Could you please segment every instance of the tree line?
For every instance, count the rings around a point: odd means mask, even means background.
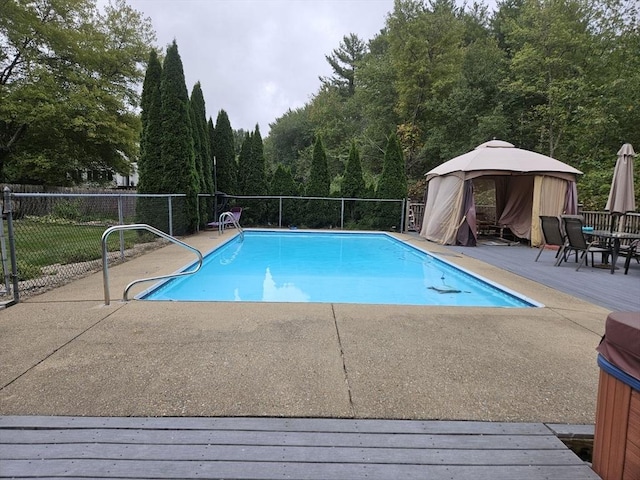
[[[94,0],[0,1],[0,179],[7,182],[64,185],[76,182],[75,172],[96,168],[127,173],[132,161],[138,160],[141,176],[140,193],[185,193],[184,229],[200,228],[213,211],[197,194],[219,191],[237,195],[296,195],[399,198],[407,193],[418,199],[424,192],[423,175],[427,170],[492,138],[507,140],[516,146],[548,154],[585,172],[579,183],[579,199],[588,208],[603,209],[619,145],[625,142],[640,145],[640,36],[638,6],[635,0],[501,0],[491,13],[484,4],[459,7],[454,0],[396,0],[380,32],[368,41],[349,33],[326,58],[333,75],[320,78],[320,88],[308,103],[275,119],[264,142],[258,127],[252,132],[232,129],[226,112],[220,110],[215,123],[207,116],[200,84],[188,95],[176,44],[170,45],[162,62],[157,52],[149,55],[155,36],[149,20],[120,0],[113,0],[101,11]],[[249,216],[270,216],[268,204],[256,205],[246,211]],[[396,158],[402,168],[387,168],[386,157]],[[353,204],[352,219],[363,218]],[[142,99],[136,87],[144,79]],[[386,183],[398,183],[390,194]]]
[[[511,142],[518,147],[549,155],[573,166],[585,173],[579,180],[579,198],[586,208],[604,209],[618,149],[624,142],[640,145],[640,7],[636,0],[499,0],[493,13],[483,4],[460,7],[454,0],[396,0],[382,30],[367,42],[353,34],[345,35],[339,46],[326,57],[334,74],[322,78],[319,90],[304,107],[288,111],[272,123],[265,147],[269,160],[289,166],[301,182],[308,177],[314,135],[321,135],[325,142],[333,188],[339,190],[344,165],[354,140],[361,150],[364,175],[368,184],[376,185],[380,174],[385,143],[390,131],[398,136],[406,163],[405,168],[411,194],[420,199],[424,192],[423,174],[440,164],[494,138]]]

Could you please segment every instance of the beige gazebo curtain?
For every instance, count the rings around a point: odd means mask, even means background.
[[[420,235],[432,241],[442,244],[454,244],[459,225],[459,212],[461,211],[464,194],[463,183],[462,179],[454,175],[433,178],[428,185],[428,192],[422,229]]]
[[[538,246],[542,243],[543,239],[542,233],[540,227],[539,216],[543,215],[554,216],[558,216],[562,214],[565,206],[568,185],[566,180],[555,177],[545,176],[537,176],[534,178],[533,201],[531,223],[531,246]]]

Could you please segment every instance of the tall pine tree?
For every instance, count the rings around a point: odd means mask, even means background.
[[[250,195],[247,188],[247,184],[248,172],[250,171],[252,164],[251,158],[252,150],[252,135],[248,132],[244,132],[244,138],[241,145],[239,154],[238,163],[237,190],[239,195]]]
[[[241,153],[241,161],[239,167],[239,179],[243,179],[242,191],[244,195],[262,196],[267,194],[266,161],[264,154],[263,143],[258,124],[253,132],[245,138]],[[264,200],[245,200],[247,207],[247,219],[254,224],[262,224],[266,223],[266,218],[267,208]]]
[[[190,101],[190,113],[192,124],[192,132],[194,144],[196,163],[199,179],[199,193],[209,195],[208,197],[199,197],[199,212],[200,222],[203,226],[213,214],[213,167],[206,115],[206,108],[200,82],[197,82],[193,88]]]
[[[156,52],[152,50],[150,54],[141,97],[141,127],[140,150],[138,161],[138,171],[139,179],[136,191],[141,194],[159,192],[159,186],[164,174],[161,160],[162,138],[161,97],[160,89],[162,73],[162,67]],[[155,198],[139,197],[136,203],[136,222],[145,223],[166,231],[168,226],[166,211],[163,212],[161,201]]]
[[[276,196],[299,196],[299,186],[296,182],[291,171],[290,167],[278,164],[271,181],[270,190],[269,194]],[[294,225],[300,222],[300,204],[299,200],[286,199],[282,199],[282,218],[280,219],[283,225]],[[273,217],[273,222],[277,223],[276,219],[279,209],[279,205],[277,210],[274,207],[271,217]]]
[[[345,198],[362,198],[365,194],[365,183],[363,177],[360,155],[356,144],[352,140],[348,160],[345,169],[343,181],[341,187],[341,195]],[[360,218],[360,213],[357,209],[356,201],[350,199],[346,204],[348,218],[352,221],[356,221]]]
[[[306,196],[328,197],[330,192],[330,179],[328,169],[327,158],[322,140],[321,140],[320,136],[317,136],[313,148],[312,161],[309,182],[306,191]]]
[[[266,160],[264,154],[264,147],[262,137],[257,123],[255,129],[252,135],[251,150],[251,160],[252,166],[249,172],[247,172],[247,183],[245,187],[248,191],[250,195],[266,195],[267,191]]]
[[[216,168],[217,190],[231,195],[239,193],[238,186],[238,165],[236,159],[234,139],[233,131],[227,114],[224,110],[220,110],[216,120],[214,136],[215,140],[212,152],[216,160]]]
[[[310,197],[328,197],[330,193],[330,180],[327,159],[323,143],[319,134],[314,142],[309,182],[306,189],[306,195]],[[307,215],[307,225],[313,228],[326,227],[332,223],[330,211],[330,205],[328,200],[309,200]]]
[[[383,169],[377,190],[377,198],[382,199],[404,199],[407,195],[407,182],[405,170],[405,165],[402,150],[396,134],[392,134],[388,140],[383,163]],[[401,202],[380,202],[378,206],[378,228],[387,229],[395,228],[400,229],[402,211]]]
[[[184,201],[181,206],[174,209],[176,216],[174,223],[174,233],[178,235],[193,232],[197,229],[199,223],[198,200],[199,179],[196,165],[189,108],[189,100],[182,63],[175,40],[168,48],[162,71],[162,79],[160,88],[162,103],[161,115],[163,136],[162,141],[162,158],[163,175],[160,189],[161,193],[182,193],[187,195]]]

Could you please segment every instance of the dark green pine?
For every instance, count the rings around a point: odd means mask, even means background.
[[[407,195],[407,183],[403,153],[398,139],[396,135],[392,134],[388,140],[383,163],[383,169],[377,190],[377,198],[384,199],[404,199]],[[381,202],[378,206],[378,227],[385,229],[394,228],[392,227],[400,228],[402,209],[400,202]]]
[[[199,187],[199,181],[195,157],[191,121],[189,111],[189,101],[182,63],[175,40],[167,49],[167,54],[163,64],[161,88],[162,108],[162,128],[163,132],[162,147],[162,165],[164,172],[160,189],[162,193],[181,193],[186,195],[181,204],[177,209],[179,213],[174,224],[174,233],[181,234],[192,232],[197,229],[199,221],[197,196]]]
[[[206,223],[209,219],[213,217],[213,188],[212,159],[208,134],[208,127],[206,117],[206,111],[205,102],[200,83],[199,81],[193,86],[190,102],[190,111],[195,154],[199,180],[199,193],[210,195],[207,197],[199,197],[199,215],[201,224]]]
[[[236,194],[240,192],[238,188],[238,164],[236,158],[233,131],[227,114],[224,110],[220,110],[217,117],[215,128],[213,149],[212,152],[216,159],[216,168],[217,190],[229,194]]]

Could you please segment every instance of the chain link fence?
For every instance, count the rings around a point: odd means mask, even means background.
[[[187,222],[184,216],[186,195],[147,195],[114,191],[110,193],[63,193],[13,192],[5,186],[3,200],[3,220],[0,224],[1,269],[0,302],[9,305],[27,297],[44,292],[101,269],[102,265],[101,239],[104,232],[110,226],[123,224],[146,223],[173,236],[185,235]],[[329,228],[366,230],[379,229],[403,231],[408,205],[405,200],[360,199],[320,197],[256,196],[232,196],[221,194],[215,196],[201,195],[199,201],[203,230],[223,212],[237,206],[243,209],[240,223],[244,227],[313,228]],[[144,231],[124,231],[110,236],[108,240],[108,264],[120,262],[168,243]]]
[[[101,238],[103,233],[109,226],[136,222],[136,204],[141,196],[130,193],[96,194],[42,193],[13,193],[5,188],[3,202],[3,220],[0,230],[1,251],[2,255],[1,270],[0,302],[14,303],[25,297],[38,294],[100,269],[102,265]],[[139,254],[151,248],[157,248],[162,242],[147,235],[130,232],[124,232],[108,241],[109,261],[114,263]],[[165,225],[173,222],[169,221],[170,204],[179,207],[184,195],[144,196],[144,200],[157,215],[158,223]]]

